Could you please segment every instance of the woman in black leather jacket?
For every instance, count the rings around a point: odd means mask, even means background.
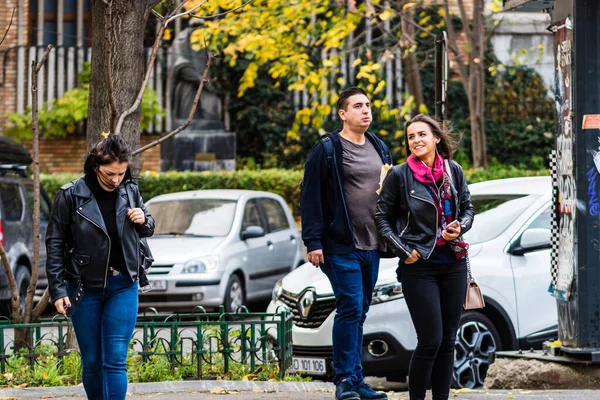
[[[154,222],[144,205],[136,184],[132,179],[129,164],[131,153],[128,146],[119,135],[111,135],[97,144],[86,158],[83,177],[64,185],[56,196],[46,234],[47,262],[46,266],[51,299],[59,313],[70,315],[80,348],[83,368],[82,380],[88,399],[125,399],[128,380],[126,366],[127,349],[136,323],[138,304],[138,279],[142,262],[140,254],[140,237],[150,237],[154,230]]]
[[[405,142],[409,156],[406,163],[394,166],[385,179],[377,207],[375,221],[380,234],[400,260],[398,272],[406,302],[417,333],[418,344],[412,357],[409,372],[409,391],[411,400],[425,399],[425,392],[431,380],[433,400],[448,399],[454,359],[455,337],[461,315],[467,287],[467,271],[466,258],[468,246],[460,236],[471,228],[474,215],[469,192],[462,169],[457,163],[451,160],[456,144],[448,132],[444,131],[433,118],[420,114],[405,125]]]

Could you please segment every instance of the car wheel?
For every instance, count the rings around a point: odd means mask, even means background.
[[[452,384],[456,388],[467,388],[472,389],[482,387],[490,364],[489,359],[490,355],[500,348],[500,336],[496,328],[490,319],[481,313],[474,311],[467,311],[462,315],[456,339],[455,357]]]
[[[15,279],[20,299],[20,305],[23,312],[24,312],[26,296],[27,296],[27,291],[30,283],[31,277],[29,270],[26,266],[20,265],[16,269]]]
[[[231,276],[226,289],[225,298],[225,308],[226,312],[236,312],[238,308],[244,305],[245,299],[245,288],[238,275],[235,274]]]

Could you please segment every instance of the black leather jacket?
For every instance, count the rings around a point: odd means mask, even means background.
[[[55,198],[47,230],[46,239],[47,262],[46,267],[51,298],[53,302],[68,295],[65,281],[76,281],[81,277],[85,287],[102,287],[106,284],[110,246],[121,245],[126,266],[132,281],[137,281],[140,262],[140,237],[151,237],[154,231],[154,221],[144,205],[137,184],[132,181],[123,182],[117,189],[118,193],[116,204],[116,221],[120,236],[120,243],[111,243],[98,205],[92,193],[82,177],[61,187]],[[143,210],[146,216],[146,221],[143,225],[132,223],[127,216],[127,212],[130,207],[128,199],[126,185],[130,185],[130,190],[137,198],[132,202]]]
[[[412,172],[407,164],[404,163],[393,167],[384,181],[383,188],[377,204],[375,220],[378,231],[394,253],[402,262],[416,249],[421,255],[424,260],[429,258],[435,246],[437,227],[437,210],[434,204],[433,199],[426,187],[415,179]],[[449,161],[452,177],[451,184],[455,205],[455,219],[459,220],[461,227],[461,233],[465,233],[471,228],[474,217],[474,211],[470,199],[470,194],[461,166],[453,161]]]

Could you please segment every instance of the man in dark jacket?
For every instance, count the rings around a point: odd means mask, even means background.
[[[333,330],[333,360],[335,372],[336,396],[337,400],[386,399],[386,394],[376,392],[363,380],[362,363],[363,324],[370,304],[379,269],[379,250],[383,250],[374,222],[377,194],[382,167],[392,163],[391,153],[383,142],[367,130],[372,120],[370,101],[365,91],[355,86],[341,92],[337,105],[343,128],[326,135],[313,147],[306,161],[301,200],[302,236],[308,251],[308,261],[317,267],[321,267],[330,280],[336,299],[336,313]]]

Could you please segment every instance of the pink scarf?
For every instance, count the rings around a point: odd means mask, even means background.
[[[446,228],[454,219],[453,210],[455,207],[448,173],[445,169],[445,164],[444,160],[440,155],[436,153],[433,169],[428,167],[425,163],[412,154],[407,158],[407,163],[417,181],[421,182],[425,186],[432,197],[433,201],[438,213],[438,225],[436,235],[436,245],[440,246],[447,244],[446,240],[442,237],[442,233]],[[467,255],[468,245],[465,241],[454,240],[448,243],[455,255],[457,259],[461,259]]]

